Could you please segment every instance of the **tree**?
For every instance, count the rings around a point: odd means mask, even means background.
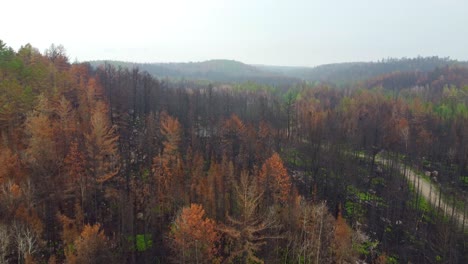
[[[81,221],[82,221],[81,216],[81,207],[76,203],[76,213],[74,213],[78,216],[74,219],[70,218],[63,214],[57,214],[58,221],[62,224],[62,229],[61,238],[63,242],[63,250],[66,258],[69,263],[76,263],[75,241],[79,238],[83,228]]]
[[[28,147],[26,151],[28,163],[32,169],[42,176],[47,176],[54,175],[56,171],[61,164],[62,160],[60,160],[57,154],[55,141],[54,140],[54,128],[50,116],[52,112],[51,103],[45,95],[40,95],[38,99],[38,103],[35,110],[28,115],[26,122],[26,132],[29,136]]]
[[[8,250],[11,245],[12,241],[12,235],[10,231],[8,226],[2,223],[0,223],[0,264],[7,263],[6,258],[8,254]]]
[[[89,175],[93,200],[91,206],[93,207],[96,219],[100,223],[105,216],[105,213],[109,211],[104,198],[115,198],[117,195],[115,190],[109,181],[115,178],[120,170],[120,160],[117,142],[119,137],[114,128],[110,123],[106,104],[100,101],[97,101],[91,115],[89,132],[85,134],[85,143],[87,154],[86,158],[88,170],[85,175],[80,175],[81,187],[85,186],[81,191],[86,190],[87,180]],[[81,158],[77,156],[76,158],[77,162]]]
[[[63,45],[59,45],[51,44],[51,46],[45,52],[45,56],[50,60],[57,70],[62,71],[66,70],[67,69],[69,65],[68,58],[66,54],[66,51]]]
[[[31,87],[24,87],[16,78],[7,78],[0,81],[0,134],[2,135],[5,145],[10,146],[12,149],[20,143],[19,139],[22,134],[21,130],[19,126],[23,123],[24,117],[31,108],[33,104],[30,101],[31,96],[29,96],[31,92]]]
[[[67,100],[63,95],[58,102],[55,107],[55,112],[58,117],[58,123],[56,131],[59,153],[60,155],[65,156],[67,152],[71,142],[75,135],[77,129],[76,124],[78,123],[76,118],[76,114],[71,102]]]
[[[241,119],[237,115],[233,114],[230,118],[224,121],[221,128],[222,136],[223,154],[228,155],[226,156],[233,159],[240,154],[240,149],[243,142],[242,142],[245,130],[245,127]]]
[[[154,157],[153,160],[152,168],[157,187],[157,199],[162,208],[160,208],[169,211],[174,208],[179,197],[181,200],[185,200],[184,183],[184,178],[179,149],[179,146],[181,138],[181,126],[177,119],[172,117],[165,112],[162,112],[160,118],[160,133],[164,139],[162,143],[163,145],[162,153]]]
[[[45,55],[46,56],[53,62],[54,62],[61,58],[66,57],[66,53],[65,49],[63,45],[59,45],[51,44],[51,46],[46,50]],[[66,60],[68,60],[67,58]]]
[[[108,240],[101,228],[100,224],[96,224],[94,225],[85,225],[80,235],[74,242],[76,250],[74,254],[67,256],[67,263],[86,264],[113,263]]]
[[[13,223],[14,234],[14,239],[16,244],[18,257],[18,262],[20,263],[22,259],[31,260],[33,254],[37,252],[38,248],[39,239],[37,234],[27,226],[17,222]]]
[[[63,214],[58,214],[57,216],[58,220],[62,225],[62,232],[61,237],[65,247],[68,247],[69,245],[73,245],[74,241],[79,237],[80,233],[80,225],[75,220],[70,218]],[[68,248],[65,248],[66,252]]]
[[[190,159],[188,163],[188,168],[190,168],[190,179],[191,183],[190,188],[190,193],[191,195],[190,200],[193,202],[202,202],[203,189],[202,187],[204,180],[206,174],[204,169],[205,161],[201,153],[197,153],[191,154],[190,151],[187,155]]]
[[[231,216],[227,216],[228,224],[220,227],[221,232],[233,243],[227,262],[251,263],[255,262],[264,263],[256,254],[266,242],[266,238],[270,238],[265,234],[265,231],[275,226],[275,218],[271,215],[259,215],[258,210],[259,204],[264,193],[259,190],[256,182],[250,177],[248,173],[244,171],[241,174],[239,182],[235,185],[238,207],[240,212],[240,216],[236,218]]]
[[[95,107],[92,111],[90,132],[85,135],[87,146],[88,160],[90,163],[90,170],[96,182],[101,184],[111,179],[119,173],[119,158],[117,145],[117,141],[119,137],[116,133],[115,129],[110,124],[107,107],[105,103],[101,102],[97,102]]]
[[[207,209],[208,215],[213,216],[220,215],[218,210],[217,210],[219,206],[218,202],[223,199],[219,198],[223,192],[222,175],[219,164],[214,160],[212,160],[207,175],[205,185],[202,189],[204,189],[204,204]],[[224,212],[220,213],[223,214]]]
[[[405,153],[407,153],[408,147],[408,142],[410,137],[409,132],[410,132],[408,123],[406,119],[405,118],[401,118],[398,123],[397,127],[400,133],[401,138],[405,145]]]
[[[334,219],[328,212],[325,202],[314,204],[306,201],[300,197],[298,197],[296,207],[293,226],[292,228],[292,232],[287,238],[291,244],[291,253],[293,261],[300,263],[328,263],[332,262],[331,249],[334,237],[333,233],[334,225]]]
[[[78,196],[82,206],[83,206],[83,202],[87,200],[87,190],[90,184],[91,183],[86,170],[86,159],[84,153],[80,149],[77,141],[71,142],[70,149],[65,159],[65,168],[68,176],[65,182],[65,192],[74,195]]]
[[[335,222],[335,227],[333,244],[333,248],[334,262],[337,263],[348,263],[353,262],[354,256],[352,245],[352,231],[342,216],[341,209],[341,204],[338,210],[338,214],[337,218]]]
[[[164,139],[163,144],[164,150],[164,154],[170,157],[178,154],[179,145],[181,140],[181,126],[178,120],[172,117],[165,112],[161,112],[160,121],[161,133]]]
[[[286,114],[287,120],[286,119],[287,129],[287,138],[290,139],[291,137],[293,125],[294,124],[293,113],[295,105],[296,98],[298,94],[298,92],[291,89],[284,95],[284,106]]]
[[[191,204],[190,207],[184,207],[171,226],[170,239],[171,237],[171,248],[175,254],[174,261],[177,263],[209,263],[216,258],[218,249],[217,248],[217,244],[219,241],[219,235],[216,229],[216,223],[205,216],[205,212],[202,206],[197,204]]]
[[[44,229],[44,225],[42,221],[36,211],[32,208],[31,207],[33,206],[26,207],[22,204],[20,204],[16,210],[15,212],[15,216],[14,217],[16,222],[20,223],[19,227],[26,227],[35,233],[39,236],[41,235]]]
[[[288,201],[291,185],[290,179],[288,174],[279,155],[275,152],[269,159],[267,159],[263,165],[259,175],[259,186],[263,189],[265,193],[265,197],[266,205],[270,205],[272,203],[279,203],[284,204]]]
[[[20,162],[18,157],[19,156],[15,154],[8,148],[4,148],[0,147],[0,186],[4,183],[9,179],[21,180],[19,179],[20,171],[20,165],[19,167]]]

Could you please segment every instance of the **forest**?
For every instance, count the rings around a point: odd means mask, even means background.
[[[16,51],[0,40],[0,263],[399,263],[468,263],[466,206],[468,186],[468,68],[450,63],[425,71],[409,70],[394,71],[338,86],[332,82],[297,82],[274,85],[249,81],[231,83],[160,79],[136,67],[115,66],[111,63],[71,63],[63,46],[52,45],[43,54],[28,43]]]
[[[399,59],[395,58],[382,59],[376,62],[354,62],[327,64],[313,67],[278,66],[262,65],[253,65],[231,60],[211,60],[198,62],[180,63],[134,63],[122,61],[106,60],[90,61],[91,66],[96,67],[107,63],[116,67],[131,68],[135,67],[147,72],[153,76],[161,79],[170,78],[172,82],[176,80],[205,81],[205,84],[214,83],[232,84],[248,82],[282,87],[296,85],[304,81],[311,82],[325,82],[342,87],[346,87],[350,84],[359,82],[396,72],[419,72],[426,73],[445,66],[468,67],[468,62],[434,56],[429,57],[403,58]]]

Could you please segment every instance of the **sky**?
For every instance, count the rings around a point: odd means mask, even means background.
[[[231,59],[250,64],[258,64],[292,66],[313,66],[330,63],[357,61],[375,61],[390,57],[394,58],[424,56],[437,56],[468,61],[468,1],[464,0],[252,0],[223,1],[219,0],[87,0],[6,0],[0,6],[0,39],[15,50],[28,43],[43,53],[51,44],[64,46],[71,61],[82,61],[103,59],[136,62],[177,62],[202,61],[212,59]]]

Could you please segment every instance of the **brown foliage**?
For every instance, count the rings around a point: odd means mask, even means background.
[[[67,263],[85,264],[100,263],[112,263],[112,260],[107,238],[101,228],[100,224],[96,224],[94,225],[85,225],[80,235],[74,242],[75,246],[75,250],[74,254],[70,254],[66,256]]]
[[[217,255],[217,244],[219,241],[219,236],[216,230],[216,223],[212,220],[205,217],[205,212],[202,206],[197,204],[191,204],[190,207],[183,208],[181,212],[172,225],[171,230],[170,237],[172,241],[172,247],[171,247],[175,254],[174,261],[177,263],[210,263]]]
[[[34,231],[37,235],[41,235],[44,229],[44,225],[35,210],[31,209],[28,209],[22,205],[16,209],[15,216],[15,218],[26,224],[31,227],[32,231]]]
[[[263,165],[259,175],[259,184],[265,191],[265,198],[268,204],[272,201],[275,203],[285,203],[288,201],[289,195],[291,188],[291,184],[289,176],[285,167],[278,153],[274,153]]]
[[[0,146],[0,185],[4,183],[7,179],[16,179],[19,174],[19,160],[17,155],[12,152],[9,148],[1,148]]]
[[[300,197],[298,197],[293,212],[295,221],[292,228],[293,232],[286,238],[291,242],[291,254],[294,260],[298,262],[304,261],[304,263],[329,263],[332,261],[331,250],[333,243],[334,236],[333,232],[334,226],[334,218],[329,214],[325,203],[313,204],[306,201]]]
[[[341,205],[338,211],[338,215],[335,223],[335,227],[333,247],[334,259],[336,263],[347,263],[351,262],[354,258],[354,253],[352,247],[352,231],[346,222],[346,221],[342,216],[341,209]]]
[[[156,183],[158,203],[166,210],[171,210],[176,200],[186,200],[184,189],[185,185],[184,180],[183,166],[179,151],[179,146],[181,138],[181,126],[177,119],[163,112],[160,118],[160,132],[164,139],[163,142],[163,152],[153,158],[152,169],[154,178]]]
[[[68,177],[65,181],[65,191],[71,192],[77,194],[82,201],[86,199],[86,192],[87,188],[90,183],[87,175],[86,168],[86,161],[85,156],[79,148],[78,142],[75,141],[71,143],[69,152],[65,158],[65,167],[68,173]]]
[[[161,133],[165,140],[163,141],[164,153],[167,155],[174,155],[178,153],[179,146],[181,139],[181,132],[182,132],[180,123],[177,119],[172,117],[165,112],[161,113],[160,122]]]
[[[61,236],[62,240],[66,246],[71,245],[79,235],[80,233],[79,228],[74,219],[72,219],[62,214],[58,214],[57,217],[59,221],[62,225],[62,234]]]
[[[256,182],[251,178],[247,172],[242,172],[239,182],[235,186],[237,200],[240,212],[240,216],[236,218],[228,216],[228,224],[220,227],[222,232],[232,244],[227,262],[234,261],[241,261],[245,263],[257,262],[258,263],[263,263],[263,261],[255,255],[266,242],[267,237],[263,232],[274,226],[275,222],[274,218],[270,216],[263,216],[259,215],[258,210],[259,204],[263,194],[258,188]]]
[[[55,106],[55,112],[57,116],[57,124],[56,128],[55,135],[57,139],[59,152],[63,157],[68,150],[70,144],[77,130],[77,123],[76,114],[71,102],[67,100],[63,95]]]
[[[39,96],[37,107],[27,118],[26,123],[26,132],[29,136],[28,147],[26,151],[28,163],[38,172],[42,174],[49,174],[55,170],[60,165],[61,161],[58,157],[56,146],[54,139],[54,129],[53,124],[50,118],[51,108],[49,100],[44,96]]]
[[[191,158],[189,165],[187,166],[192,169],[190,171],[190,175],[191,183],[190,188],[191,198],[190,196],[191,201],[201,202],[201,200],[203,193],[202,188],[203,183],[202,182],[205,177],[204,165],[205,161],[203,157],[200,153],[196,153],[192,156],[188,156]]]
[[[119,170],[119,158],[118,154],[117,141],[119,137],[110,123],[106,104],[102,102],[97,102],[95,107],[92,112],[90,132],[85,135],[86,139],[88,156],[89,158],[91,171],[97,183],[103,183],[111,179],[116,176]]]

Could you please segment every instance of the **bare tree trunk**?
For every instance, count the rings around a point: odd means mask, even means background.
[[[323,224],[323,213],[320,218],[320,225],[318,238],[317,253],[316,260],[316,264],[319,264],[320,256],[321,241],[321,237]]]
[[[464,208],[463,212],[464,211],[463,215],[462,228],[462,234],[464,234],[465,225],[466,211],[466,201],[464,201],[464,205],[463,210]]]

